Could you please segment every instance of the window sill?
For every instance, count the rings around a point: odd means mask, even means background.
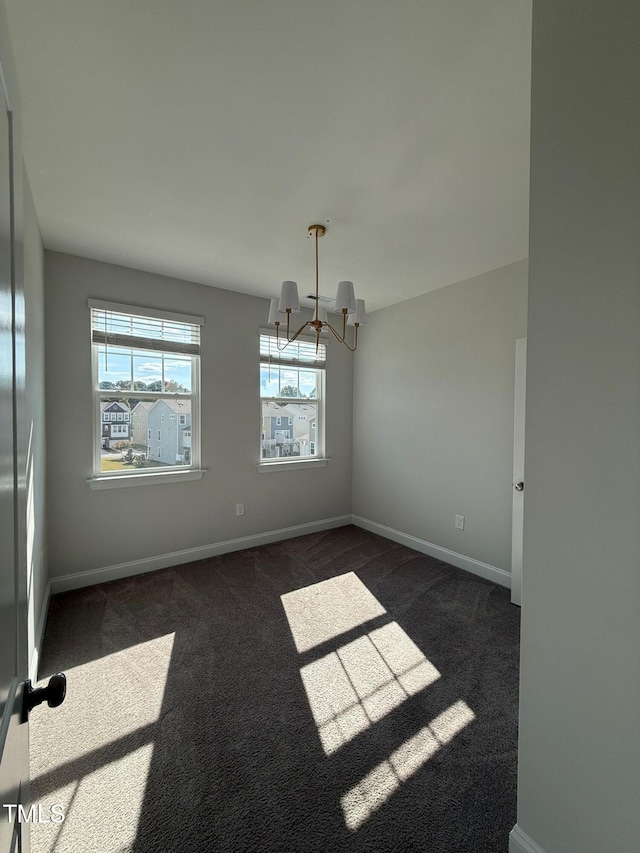
[[[258,463],[258,469],[259,473],[268,473],[278,471],[280,472],[288,470],[299,470],[318,467],[325,467],[329,459],[324,458],[322,459],[297,460],[278,462],[264,462]]]
[[[158,472],[146,474],[118,476],[99,476],[86,480],[92,490],[101,490],[170,483],[201,480],[206,469],[191,469],[187,470],[168,472]]]

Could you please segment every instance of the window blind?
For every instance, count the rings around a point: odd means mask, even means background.
[[[303,339],[299,338],[294,342],[287,345],[285,349],[279,351],[274,334],[260,333],[260,356],[262,360],[275,364],[290,366],[307,366],[317,368],[324,368],[326,363],[326,347],[325,343],[319,343],[316,350],[316,340],[308,338]],[[281,338],[280,344],[282,348],[283,343]]]
[[[147,316],[137,313],[129,313],[123,305],[122,310],[116,310],[98,307],[91,307],[91,326],[93,343],[154,351],[198,355],[200,350],[200,318],[193,318],[197,322],[192,322],[162,317],[158,311],[156,316]]]

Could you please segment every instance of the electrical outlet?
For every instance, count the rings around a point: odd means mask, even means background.
[[[464,528],[465,517],[462,515],[456,515],[455,518],[455,528],[461,530],[465,529]]]
[[[236,515],[239,516],[244,516],[245,512],[245,507],[244,503],[237,503],[236,506]]]

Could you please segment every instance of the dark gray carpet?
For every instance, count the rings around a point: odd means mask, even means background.
[[[40,672],[41,680],[58,670],[68,672],[68,700],[60,709],[34,711],[31,722],[33,801],[66,804],[65,824],[33,826],[33,853],[229,851],[263,853],[274,851],[420,851],[424,853],[505,853],[516,816],[516,748],[518,699],[519,613],[505,589],[352,526],[55,596],[51,603]]]

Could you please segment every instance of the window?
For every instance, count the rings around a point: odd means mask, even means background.
[[[324,393],[326,345],[321,343],[316,347],[315,339],[301,338],[279,351],[273,334],[262,332],[260,336],[260,391],[261,405],[260,462],[266,465],[279,461],[297,459],[322,459],[324,455]],[[283,424],[289,429],[280,429]]]
[[[94,446],[94,476],[111,480],[125,475],[139,476],[166,472],[166,468],[198,469],[200,464],[199,445],[199,375],[200,327],[204,322],[203,318],[93,300],[88,300],[91,313],[92,357],[94,397],[96,423],[111,422],[110,432],[102,436],[96,427]],[[161,433],[159,427],[168,408],[181,409],[188,417],[193,436],[189,454],[181,458],[174,452],[161,459],[162,451],[159,446],[154,460],[150,441],[155,428],[160,443]],[[123,441],[133,453],[121,454]],[[136,444],[142,439],[146,427],[147,443]],[[130,424],[133,420],[135,426],[132,442]]]
[[[180,414],[179,417],[179,424],[181,425],[185,425],[186,423],[186,415],[184,414]],[[176,416],[171,416],[174,417]]]
[[[157,440],[160,441],[161,441],[161,431],[162,430],[158,429],[157,434]]]

